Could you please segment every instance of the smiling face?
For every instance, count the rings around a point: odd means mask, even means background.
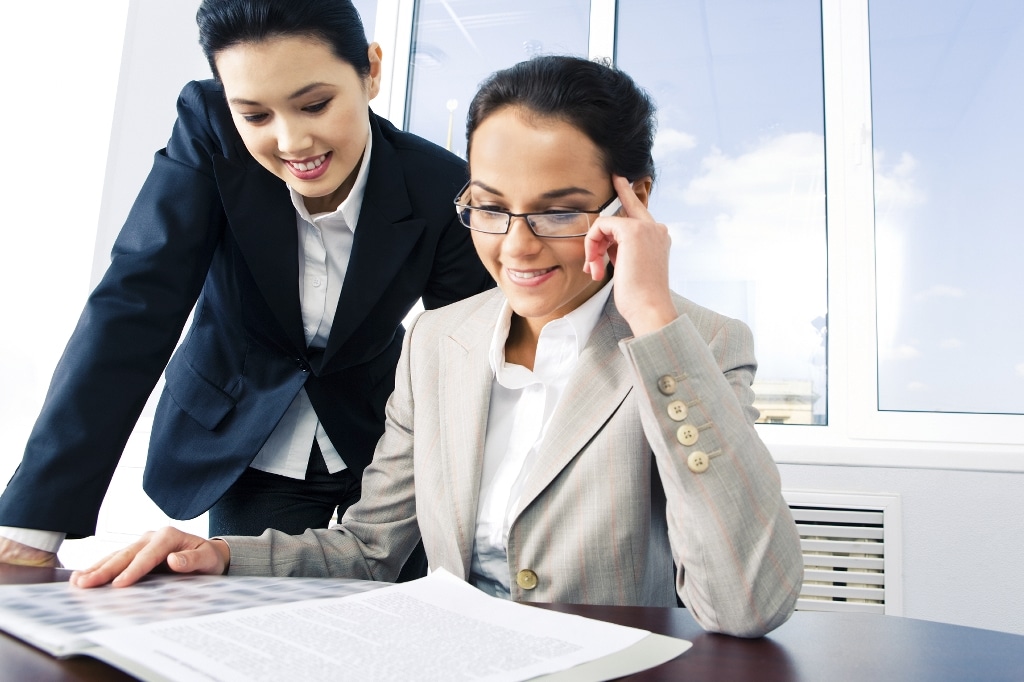
[[[474,206],[520,213],[555,211],[594,211],[616,193],[598,147],[578,129],[561,120],[536,116],[517,107],[505,107],[489,115],[473,133],[469,162],[471,181],[463,201]],[[523,219],[513,219],[507,234],[471,233],[478,255],[509,301],[516,316],[524,322],[535,337],[546,322],[562,317],[575,309],[600,289],[603,283],[594,281],[584,271],[584,238],[545,239],[536,237]]]
[[[241,43],[218,52],[215,61],[235,124],[246,147],[261,165],[287,183],[305,198],[306,207],[312,213],[334,211],[348,194],[353,184],[366,143],[369,126],[368,101],[377,95],[380,81],[380,49],[375,43],[369,47],[371,74],[365,79],[349,64],[337,58],[325,42],[305,37],[290,36],[269,39],[256,43]]]

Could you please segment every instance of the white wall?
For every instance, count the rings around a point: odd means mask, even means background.
[[[1024,634],[1024,474],[975,471],[779,464],[784,489],[900,495],[902,511],[903,616]],[[889,574],[889,581],[900,578]]]
[[[50,375],[71,332],[87,293],[129,0],[108,0],[100,5],[69,0],[42,3],[12,3],[5,5],[0,30],[0,61],[3,77],[0,89],[0,123],[7,166],[0,187],[4,246],[0,251],[0,308],[4,320],[0,343],[0,482],[5,484],[19,462],[32,424],[41,406]]]

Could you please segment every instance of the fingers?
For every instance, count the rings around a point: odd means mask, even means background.
[[[662,328],[677,316],[669,287],[668,266],[671,239],[667,226],[656,221],[647,208],[645,203],[650,189],[650,179],[646,178],[631,184],[625,177],[613,176],[613,184],[623,208],[614,216],[601,217],[593,223],[584,240],[584,270],[595,280],[605,279],[608,261],[615,265],[615,304],[630,326],[636,336]]]
[[[613,186],[623,207],[623,216],[646,220],[654,220],[652,216],[643,202],[637,194],[629,180],[622,176],[613,175]]]
[[[614,188],[623,208],[615,215],[601,218],[592,225],[584,241],[585,257],[583,271],[589,273],[595,281],[603,280],[606,273],[606,262],[616,263],[616,245],[622,240],[616,231],[623,229],[625,224],[624,219],[630,219],[648,222],[654,222],[653,218],[629,181],[623,176],[613,175],[612,179]]]
[[[222,574],[226,570],[228,554],[220,551],[208,540],[168,527],[154,533],[147,533],[139,541],[106,557],[90,568],[74,572],[70,579],[71,584],[85,588],[100,586],[108,583],[116,587],[131,585],[164,563],[174,572],[189,573]]]

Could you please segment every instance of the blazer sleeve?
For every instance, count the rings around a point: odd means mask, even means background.
[[[635,370],[642,424],[651,445],[666,495],[669,538],[677,571],[677,593],[699,623],[707,630],[748,637],[762,636],[790,617],[802,584],[803,568],[798,533],[788,507],[783,498],[777,466],[753,426],[758,415],[751,386],[756,368],[751,331],[741,322],[700,309],[682,315],[662,330],[620,343]]]
[[[0,525],[67,532],[71,538],[94,533],[98,510],[129,435],[172,352],[201,289],[223,227],[223,214],[212,169],[212,157],[217,148],[216,134],[207,114],[203,89],[194,82],[183,90],[178,102],[178,118],[166,148],[156,153],[152,168],[114,244],[111,263],[87,302],[54,372],[44,403],[27,443],[23,459],[0,499]]]

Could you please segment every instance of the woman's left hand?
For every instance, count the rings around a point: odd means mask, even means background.
[[[601,217],[592,225],[584,241],[585,255],[584,271],[589,273],[596,281],[603,279],[606,271],[606,255],[614,267],[614,286],[613,293],[616,306],[637,336],[662,328],[678,316],[672,301],[668,280],[668,265],[671,240],[666,225],[656,222],[627,179],[620,176],[613,176],[613,184],[623,208],[616,216]]]
[[[146,532],[139,540],[119,551],[112,553],[87,569],[73,572],[69,580],[70,584],[84,588],[96,587],[110,583],[117,588],[133,584],[164,563],[172,572],[217,575],[225,574],[230,564],[230,547],[221,539],[210,540],[184,532],[169,526],[154,532]]]

